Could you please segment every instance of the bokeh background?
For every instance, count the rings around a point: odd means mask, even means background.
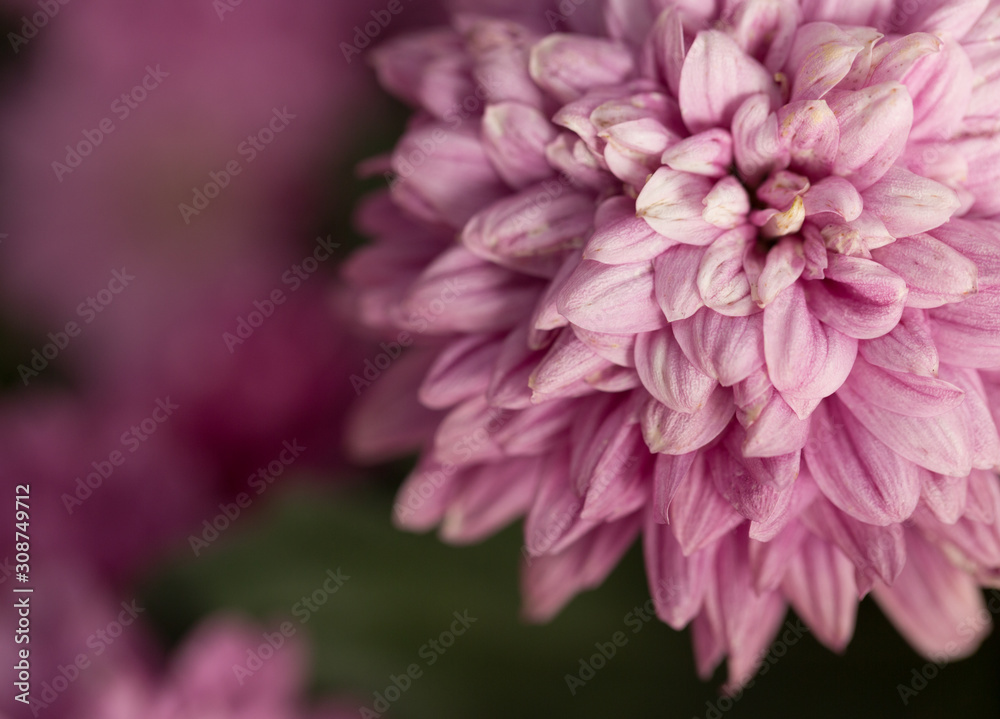
[[[673,632],[643,612],[648,593],[637,546],[601,588],[579,597],[548,626],[526,625],[519,616],[520,526],[473,547],[448,547],[432,536],[403,535],[390,525],[393,495],[410,464],[358,467],[341,451],[344,422],[358,393],[351,381],[380,350],[355,328],[338,280],[338,266],[360,242],[350,219],[358,200],[385,180],[364,170],[366,160],[392,148],[408,113],[379,90],[367,54],[385,38],[446,21],[438,2],[409,0],[372,36],[359,28],[386,15],[383,0],[184,0],[150,4],[111,0],[23,2],[0,2],[0,477],[5,497],[0,559],[2,690],[0,714],[9,717],[508,717],[843,717],[1000,716],[1000,641],[994,634],[974,658],[931,671],[866,600],[854,640],[842,657],[830,654],[808,635],[772,650],[775,662],[735,701],[721,696],[722,673],[705,683],[696,677],[688,634]],[[32,708],[14,702],[14,586],[31,586]],[[14,570],[14,492],[18,484],[30,484],[30,580],[19,585]],[[628,641],[590,675],[580,670],[619,631]],[[242,685],[233,669],[268,654]],[[291,628],[274,652],[264,648],[283,628]],[[920,690],[902,700],[900,686]],[[570,688],[567,674],[587,680]],[[937,673],[922,683],[913,672]]]

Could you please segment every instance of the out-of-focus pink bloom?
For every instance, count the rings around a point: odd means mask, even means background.
[[[148,677],[137,671],[125,670],[110,680],[100,698],[77,717],[99,716],[106,719],[133,719],[138,716],[153,719],[317,719],[341,719],[356,715],[357,707],[344,703],[320,710],[306,710],[301,696],[306,665],[303,647],[294,639],[286,639],[285,644],[257,666],[251,661],[254,671],[247,670],[248,656],[254,656],[262,646],[271,647],[264,640],[264,631],[238,618],[222,616],[206,620],[185,642],[162,677]]]
[[[208,456],[177,437],[173,400],[164,396],[139,397],[133,405],[97,410],[91,403],[40,391],[34,396],[0,405],[0,461],[4,489],[13,496],[15,484],[30,485],[30,520],[33,551],[41,564],[70,551],[87,562],[105,581],[120,582],[169,549],[183,547],[187,533],[194,530],[224,496],[209,469]]]
[[[392,416],[363,407],[351,434],[357,452],[371,456],[423,447],[423,458],[397,498],[396,520],[410,530],[440,529],[449,542],[473,542],[526,514],[525,611],[533,619],[549,619],[578,591],[601,582],[636,536],[642,533],[650,585],[660,618],[678,629],[693,622],[698,669],[707,677],[727,655],[731,689],[748,680],[791,603],[825,645],[842,651],[853,633],[857,601],[871,592],[904,636],[926,656],[962,657],[974,650],[990,627],[962,621],[983,611],[980,584],[996,586],[1000,557],[1000,494],[995,371],[1000,365],[999,297],[1000,111],[991,57],[999,28],[996,2],[871,3],[770,0],[715,2],[607,0],[601,36],[574,34],[554,4],[545,11],[548,30],[499,8],[494,16],[458,14],[452,27],[387,44],[375,56],[382,83],[419,110],[391,157],[392,188],[363,206],[359,223],[377,242],[354,258],[346,274],[359,288],[358,309],[369,325],[418,336],[421,348],[393,367],[366,399]],[[405,385],[421,402],[397,399]]]
[[[337,430],[330,408],[342,406],[351,391],[347,376],[362,347],[351,341],[322,294],[323,277],[342,257],[335,240],[311,241],[318,197],[313,187],[325,160],[346,151],[370,100],[362,58],[348,63],[331,32],[351,43],[355,24],[364,25],[374,1],[349,5],[307,1],[290,8],[273,1],[232,7],[220,16],[220,5],[187,0],[162,7],[138,8],[118,0],[66,7],[24,47],[30,71],[0,118],[0,142],[9,150],[0,181],[5,233],[4,295],[21,309],[18,320],[57,334],[71,321],[82,331],[50,364],[73,375],[108,404],[130,404],[135,396],[170,396],[179,406],[177,433],[216,456],[221,471],[236,476],[274,458],[283,440],[297,438],[310,446],[306,461],[329,464]],[[339,111],[350,101],[352,113]]]
[[[113,588],[102,578],[93,573],[90,558],[70,544],[63,545],[58,554],[50,553],[45,543],[33,541],[42,534],[31,522],[32,546],[28,583],[20,583],[13,572],[4,575],[0,587],[13,598],[0,609],[0,614],[14,636],[27,636],[28,642],[6,642],[0,652],[3,669],[0,676],[11,689],[0,702],[0,717],[44,716],[59,719],[76,715],[81,707],[93,705],[123,668],[135,669],[154,655],[154,643],[144,622],[146,608],[131,590]],[[29,606],[27,631],[14,635],[21,615],[14,604],[26,598]],[[30,594],[10,592],[14,587],[34,589]],[[25,697],[24,675],[26,670],[30,690]],[[3,566],[15,567],[14,557],[8,557]],[[3,488],[13,496],[13,486]]]

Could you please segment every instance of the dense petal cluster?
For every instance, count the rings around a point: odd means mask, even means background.
[[[384,86],[419,109],[403,138],[382,165],[392,186],[360,209],[360,225],[376,240],[347,266],[363,321],[416,346],[370,388],[351,435],[356,452],[374,456],[419,445],[424,454],[395,505],[398,524],[418,531],[437,526],[449,542],[474,542],[524,514],[526,614],[541,621],[554,615],[576,592],[600,583],[640,534],[658,617],[677,629],[692,623],[698,670],[707,675],[727,656],[731,687],[747,681],[790,604],[825,645],[841,651],[853,633],[858,599],[871,593],[906,638],[924,654],[954,658],[972,652],[990,627],[979,586],[1000,586],[1000,436],[1000,107],[1000,3],[994,1],[715,0],[606,0],[602,22],[548,8],[532,19],[464,13],[448,28],[400,39],[380,49],[375,63]]]

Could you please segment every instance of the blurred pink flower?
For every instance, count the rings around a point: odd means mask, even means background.
[[[908,641],[927,656],[955,658],[972,653],[990,627],[962,621],[983,612],[982,584],[996,586],[1000,572],[1000,455],[994,370],[1000,367],[1000,333],[996,322],[1000,197],[1000,96],[991,58],[1000,23],[997,2],[823,2],[780,0],[717,2],[607,0],[603,37],[570,33],[572,14],[552,4],[526,26],[501,7],[495,16],[457,15],[453,26],[394,41],[377,50],[376,67],[385,87],[420,109],[386,165],[392,191],[363,205],[359,223],[377,242],[351,260],[346,275],[359,287],[358,310],[370,325],[415,336],[422,347],[395,364],[369,391],[351,435],[357,453],[372,456],[424,446],[424,455],[396,501],[397,523],[418,531],[440,524],[445,540],[473,542],[526,513],[525,601],[528,617],[548,620],[577,592],[600,583],[641,532],[649,580],[659,618],[678,629],[692,622],[698,668],[707,677],[727,655],[731,689],[748,681],[791,604],[824,644],[840,652],[853,634],[858,599],[871,592]]]
[[[30,485],[31,549],[41,564],[68,553],[86,559],[88,572],[92,569],[102,580],[118,584],[169,549],[183,547],[187,532],[193,531],[224,496],[208,467],[208,455],[178,440],[171,398],[164,396],[136,398],[135,404],[106,407],[52,393],[38,392],[27,398],[0,404],[0,463],[6,491],[13,497],[15,484]]]
[[[184,0],[164,6],[140,7],[117,0],[67,6],[21,50],[30,57],[29,73],[0,117],[0,142],[9,161],[0,172],[4,240],[3,295],[21,309],[16,320],[59,336],[73,322],[79,332],[50,364],[65,371],[108,405],[130,404],[135,396],[170,396],[183,408],[176,421],[177,433],[214,456],[220,472],[239,477],[296,436],[310,445],[309,462],[326,467],[337,458],[338,412],[351,391],[347,371],[362,351],[333,312],[322,285],[342,255],[335,240],[312,241],[318,206],[317,181],[326,161],[347,151],[373,99],[362,61],[347,63],[331,36],[364,21],[375,1],[348,5],[312,1],[288,7],[274,1],[240,5],[220,16],[217,4]],[[46,381],[25,372],[29,386]],[[291,272],[308,261],[310,274]]]
[[[77,714],[81,719],[98,716],[107,719],[246,719],[339,719],[357,715],[357,707],[344,703],[313,711],[304,710],[301,695],[306,667],[303,649],[294,639],[283,639],[287,644],[271,654],[252,675],[238,675],[234,670],[247,664],[248,658],[266,644],[263,631],[239,618],[219,616],[208,620],[196,629],[177,652],[163,677],[148,677],[127,668],[112,679],[98,701],[84,712]]]

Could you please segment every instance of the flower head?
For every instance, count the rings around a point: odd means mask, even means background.
[[[418,336],[420,348],[398,361],[368,397],[351,437],[360,454],[422,446],[424,455],[398,497],[396,521],[417,531],[440,524],[445,540],[471,542],[526,514],[524,593],[529,617],[550,618],[578,591],[601,582],[640,533],[659,618],[678,629],[692,622],[698,668],[707,675],[728,655],[731,687],[747,681],[790,604],[825,645],[840,651],[852,636],[858,599],[871,592],[910,643],[927,655],[957,657],[973,651],[985,634],[979,585],[997,583],[1000,560],[1000,442],[995,423],[1000,344],[1000,222],[1000,106],[989,58],[1000,24],[996,2],[877,3],[776,0],[714,2],[607,0],[602,31],[571,32],[575,18],[547,10],[551,32],[499,15],[458,14],[452,27],[383,46],[376,63],[383,84],[420,109],[388,162],[393,188],[361,208],[360,223],[377,241],[348,267],[366,323]]]

